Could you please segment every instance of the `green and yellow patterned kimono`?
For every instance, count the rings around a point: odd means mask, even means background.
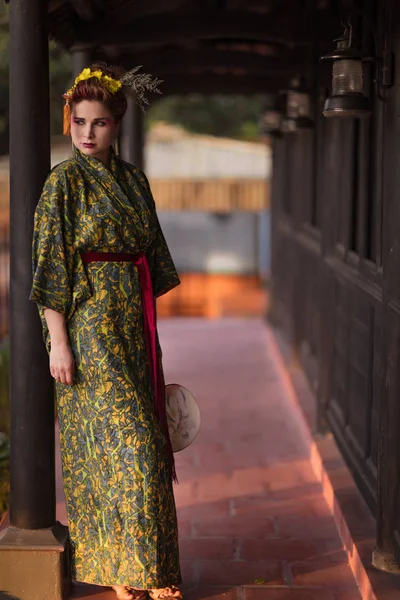
[[[128,585],[138,588],[164,587],[180,583],[177,523],[171,478],[169,472],[165,437],[155,413],[153,387],[147,356],[140,285],[137,267],[131,262],[82,262],[80,251],[146,253],[150,267],[154,293],[158,297],[180,283],[159,224],[148,181],[142,171],[120,159],[113,153],[109,171],[99,159],[86,156],[75,148],[73,157],[54,168],[47,179],[35,213],[33,244],[33,284],[30,297],[38,306],[46,349],[50,352],[51,342],[44,314],[44,306],[65,314],[69,340],[76,366],[73,386],[56,383],[63,475],[72,552],[72,575],[74,579],[101,585]]]

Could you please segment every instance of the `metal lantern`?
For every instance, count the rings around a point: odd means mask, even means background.
[[[323,115],[328,118],[337,117],[346,117],[361,118],[368,117],[371,113],[371,109],[369,99],[363,94],[363,61],[371,60],[371,57],[364,57],[360,51],[352,46],[352,32],[351,27],[346,29],[342,37],[335,40],[337,46],[335,51],[330,54],[323,56],[320,60],[333,62],[332,77],[332,94],[326,99],[323,111]]]
[[[261,139],[268,136],[277,137],[281,135],[282,118],[282,114],[279,110],[275,109],[268,109],[262,114],[259,125]]]
[[[282,133],[287,134],[294,133],[297,131],[297,127],[296,120],[291,118],[285,117],[282,121],[282,125],[281,129]]]
[[[299,129],[304,129],[312,127],[314,123],[312,116],[311,96],[308,90],[300,80],[297,79],[293,80],[290,88],[286,92],[286,115],[282,124],[282,131],[286,133],[296,132]]]

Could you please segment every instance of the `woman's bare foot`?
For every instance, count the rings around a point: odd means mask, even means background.
[[[125,586],[119,585],[114,585],[116,586],[112,586],[112,588],[116,593],[117,599],[120,600],[133,600],[133,595],[129,589]]]
[[[182,595],[179,589],[175,585],[170,587],[162,588],[157,588],[149,589],[148,592],[152,600],[171,600],[175,599],[178,600],[182,600]]]
[[[114,590],[116,594],[118,600],[143,600],[146,596],[146,590],[138,590],[128,586],[119,585],[111,586]]]

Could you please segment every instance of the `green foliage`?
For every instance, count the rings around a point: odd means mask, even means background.
[[[148,126],[159,120],[181,125],[191,132],[243,139],[258,139],[258,122],[262,111],[267,102],[268,97],[264,95],[257,95],[249,97],[241,96],[222,96],[218,95],[208,97],[195,94],[186,96],[171,96],[154,103],[148,114]]]

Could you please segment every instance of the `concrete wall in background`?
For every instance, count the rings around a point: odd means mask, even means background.
[[[269,179],[271,175],[271,150],[267,145],[263,144],[197,135],[187,135],[181,139],[161,141],[149,139],[145,147],[145,172],[150,179],[177,178],[193,178],[208,179],[212,178],[257,179]]]
[[[189,212],[158,212],[159,218],[166,239],[178,271],[183,272],[242,274],[260,274],[269,269],[269,244],[267,239],[260,244],[260,234],[264,236],[268,228],[268,218],[266,225],[265,218],[261,219],[260,214],[248,212],[236,212],[220,216],[211,213]]]

